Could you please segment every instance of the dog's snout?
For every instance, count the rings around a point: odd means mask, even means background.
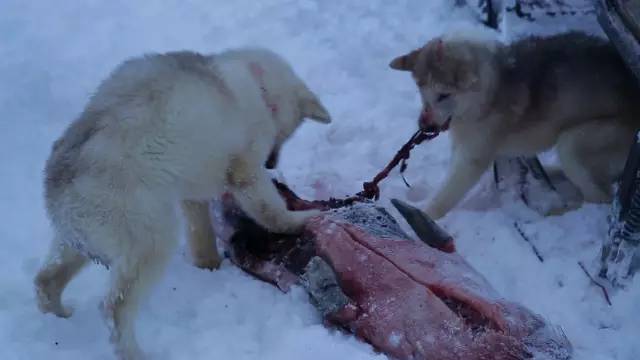
[[[423,108],[421,112],[418,120],[418,124],[420,128],[425,130],[433,126],[434,126],[433,115],[432,110],[426,107],[424,108]]]

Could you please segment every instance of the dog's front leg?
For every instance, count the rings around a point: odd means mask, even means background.
[[[432,200],[425,210],[428,215],[434,219],[439,219],[445,215],[458,203],[480,178],[483,173],[490,165],[494,157],[494,152],[478,151],[473,152],[473,149],[459,149],[454,149],[451,166],[447,177],[441,188]]]
[[[260,225],[273,232],[280,233],[300,233],[307,219],[321,213],[317,210],[297,211],[289,211],[284,200],[279,194],[268,173],[261,163],[254,163],[241,158],[237,158],[232,161],[227,174],[227,181],[235,198],[243,210]]]

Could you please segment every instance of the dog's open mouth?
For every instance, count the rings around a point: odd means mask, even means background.
[[[439,124],[434,121],[432,112],[428,110],[422,109],[418,122],[420,129],[421,129],[427,132],[442,132],[448,130],[452,119],[451,115],[447,119],[443,124]]]

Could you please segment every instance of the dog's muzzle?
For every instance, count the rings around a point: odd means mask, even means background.
[[[431,110],[423,108],[419,117],[418,122],[419,128],[425,131],[430,132],[442,132],[448,130],[449,128],[452,117],[450,115],[447,119],[444,124],[440,125],[433,120],[433,114]]]

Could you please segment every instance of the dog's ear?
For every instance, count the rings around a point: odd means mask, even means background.
[[[299,97],[298,102],[303,117],[311,119],[321,123],[327,124],[331,123],[331,117],[329,113],[319,100],[316,95],[307,88],[303,88],[299,93]]]
[[[389,66],[393,69],[403,71],[412,71],[415,67],[418,57],[420,50],[415,50],[407,54],[397,57],[390,62]]]

